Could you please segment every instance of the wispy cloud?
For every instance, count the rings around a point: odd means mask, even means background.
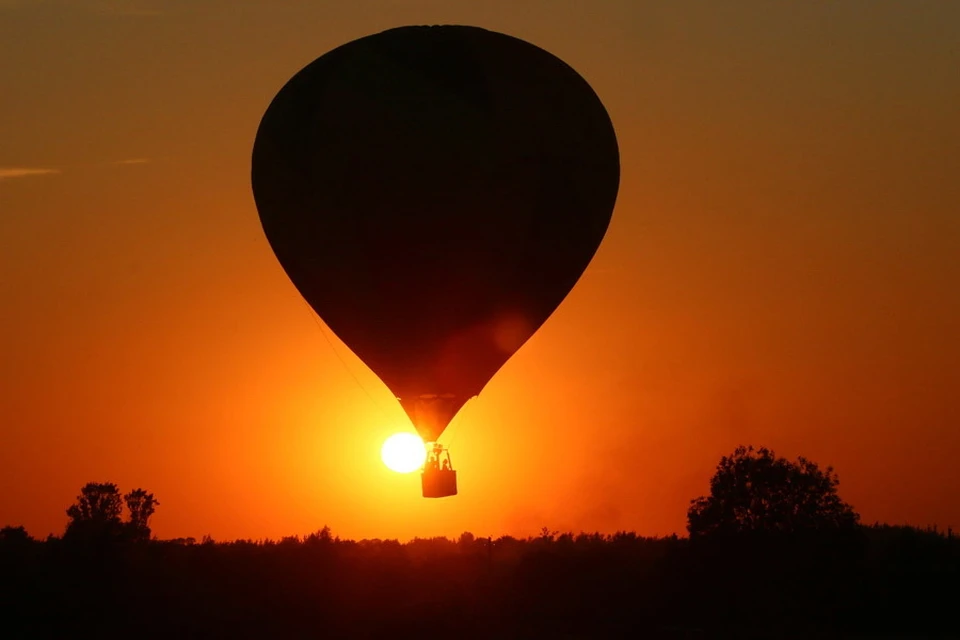
[[[75,8],[111,16],[161,16],[164,12],[158,8],[156,0],[56,0],[51,3],[47,0],[0,0],[0,10],[7,9],[29,9],[52,4],[55,7]]]
[[[0,180],[20,178],[34,176],[57,174],[61,173],[59,169],[41,168],[11,167],[0,167]]]
[[[112,164],[119,165],[137,165],[149,163],[151,160],[148,158],[133,158],[131,159],[127,159],[116,161]]]
[[[52,4],[54,7],[76,8],[82,11],[91,11],[105,15],[118,16],[158,16],[164,13],[159,9],[157,0],[55,0],[51,3],[47,0],[0,0],[0,9],[29,9]]]

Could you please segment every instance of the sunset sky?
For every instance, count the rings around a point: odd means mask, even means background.
[[[33,536],[63,533],[66,509],[88,480],[152,490],[160,502],[152,527],[158,537],[259,538],[308,533],[326,525],[343,537],[534,534],[541,529],[683,534],[688,500],[705,493],[718,458],[740,444],[766,445],[790,459],[800,454],[839,471],[841,494],[867,522],[960,525],[960,1],[792,1],[372,0],[366,1],[0,0],[0,524],[24,525]],[[521,37],[563,58],[591,83],[610,113],[620,141],[621,190],[607,238],[581,281],[556,313],[458,416],[446,435],[459,476],[460,496],[433,501],[420,498],[419,476],[389,472],[378,456],[383,439],[410,424],[384,385],[318,322],[281,269],[261,230],[250,187],[250,154],[260,118],[278,89],[305,64],[342,43],[395,25],[466,23]]]

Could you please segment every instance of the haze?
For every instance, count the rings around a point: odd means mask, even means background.
[[[150,489],[162,504],[151,524],[158,537],[258,538],[307,533],[326,525],[344,537],[532,534],[540,529],[682,533],[688,500],[704,493],[717,460],[740,443],[770,446],[787,457],[802,455],[838,469],[841,495],[869,522],[960,525],[960,373],[960,117],[960,3],[947,1],[748,2],[534,1],[202,2],[0,0],[0,524],[24,524],[34,537],[63,531],[66,507],[91,479]],[[259,120],[276,91],[301,67],[336,45],[395,25],[469,23],[521,37],[558,55],[591,82],[617,127],[622,159],[621,191],[610,230],[591,267],[559,310],[458,417],[445,436],[459,472],[460,496],[435,502],[422,499],[417,474],[395,475],[379,461],[383,439],[410,424],[384,386],[319,324],[280,268],[264,238],[250,190],[250,153]]]

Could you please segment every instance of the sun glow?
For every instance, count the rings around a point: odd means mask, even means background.
[[[410,473],[422,467],[426,458],[426,449],[423,441],[419,436],[409,433],[397,433],[387,438],[381,449],[381,457],[385,465],[390,469],[399,473]]]

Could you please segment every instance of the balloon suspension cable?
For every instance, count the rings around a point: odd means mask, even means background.
[[[337,349],[334,343],[328,333],[328,329],[319,317],[309,305],[301,297],[301,301],[320,330],[326,341],[345,369],[350,375],[358,386],[365,394],[374,406],[381,414],[381,418],[385,418],[387,414],[383,407],[372,395],[349,366]]]

